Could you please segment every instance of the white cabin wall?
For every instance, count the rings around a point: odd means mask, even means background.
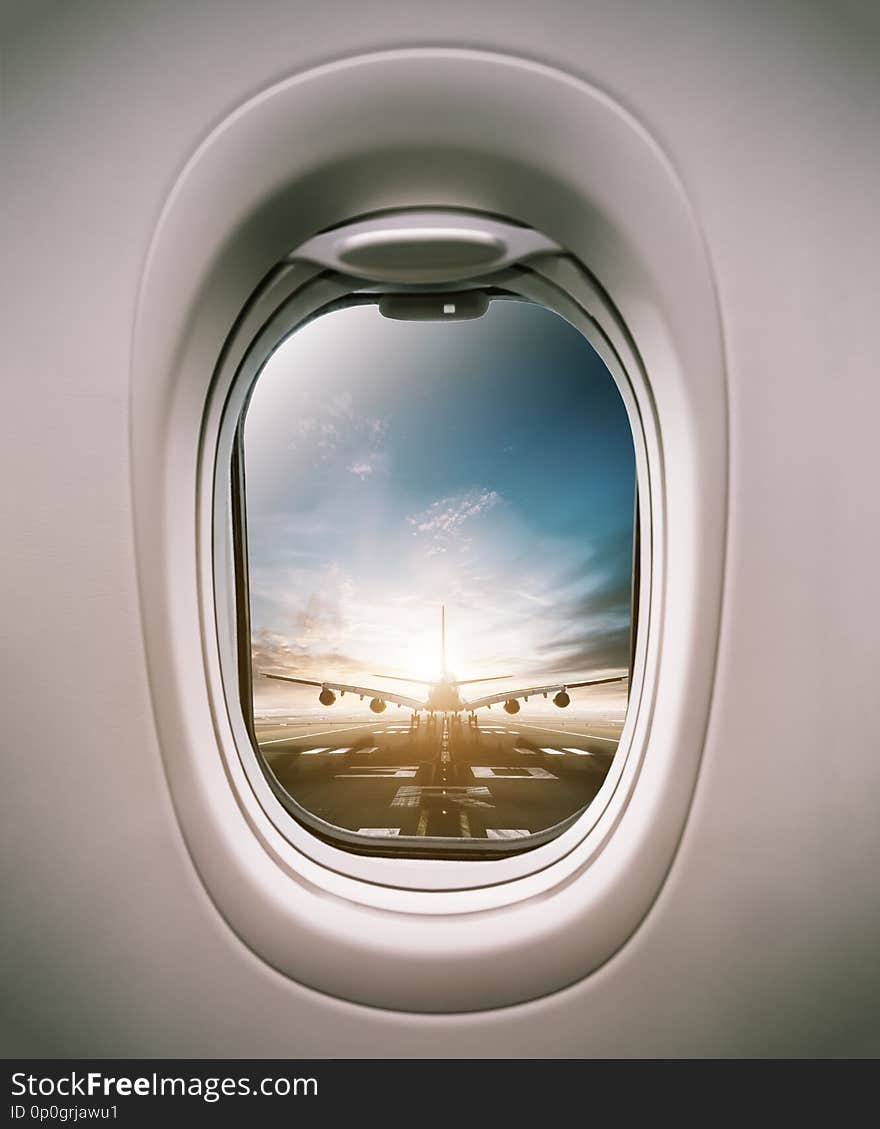
[[[875,429],[880,407],[876,364],[879,27],[867,4],[662,2],[437,5],[430,3],[163,3],[124,5],[107,2],[36,5],[31,17],[15,12],[3,59],[4,298],[3,543],[4,778],[1,864],[5,894],[2,1002],[8,1055],[438,1056],[860,1054],[878,1051],[880,909],[875,863],[880,854],[876,599],[880,532]],[[342,1003],[289,982],[250,954],[219,919],[189,861],[170,801],[152,721],[136,590],[128,464],[128,366],[139,280],[155,222],[182,166],[212,128],[247,98],[298,70],[370,49],[433,44],[487,49],[532,57],[593,82],[627,107],[666,149],[700,218],[716,279],[728,353],[731,441],[731,519],[717,690],[693,809],[668,883],[635,937],[596,975],[548,999],[488,1014],[440,1017],[395,1014]]]

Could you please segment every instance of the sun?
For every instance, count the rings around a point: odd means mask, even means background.
[[[479,657],[469,645],[471,633],[461,630],[464,614],[456,621],[454,612],[446,614],[446,652],[444,665],[442,605],[430,603],[407,615],[405,623],[400,621],[389,630],[383,632],[383,642],[370,666],[371,671],[434,683],[444,676],[455,678],[455,671],[479,667]]]

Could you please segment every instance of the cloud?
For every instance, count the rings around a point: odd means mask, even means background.
[[[352,393],[343,391],[331,397],[319,410],[318,414],[306,415],[291,421],[290,430],[292,437],[287,444],[288,450],[317,449],[323,462],[328,460],[329,453],[338,449],[349,449],[356,444],[367,450],[368,454],[382,450],[388,436],[389,422],[387,418],[370,416],[359,417],[355,414]]]
[[[633,533],[631,524],[627,521],[599,538],[592,538],[586,546],[586,551],[574,556],[559,576],[559,582],[564,586],[580,581],[586,576],[598,573],[616,572],[629,574],[631,567],[633,544]]]
[[[388,432],[389,424],[387,419],[375,417],[365,417],[362,423],[362,429],[374,446],[379,447],[384,443]]]
[[[333,422],[325,421],[320,424],[319,431],[320,437],[317,442],[318,448],[325,449],[331,449],[336,447],[340,441],[341,431],[339,427]]]
[[[545,674],[559,674],[576,672],[588,675],[594,671],[619,670],[627,667],[629,663],[630,639],[629,623],[604,626],[586,627],[582,631],[540,646],[538,650],[546,656],[547,664],[540,667]]]
[[[369,477],[381,471],[388,472],[390,468],[390,461],[387,454],[375,450],[355,458],[346,468],[348,472],[364,481]]]
[[[610,573],[603,576],[583,594],[570,601],[565,611],[570,619],[595,619],[608,616],[615,617],[625,616],[628,622],[632,592],[632,583],[630,574]]]
[[[261,630],[253,632],[251,640],[251,656],[255,672],[287,673],[312,675],[316,671],[322,674],[343,674],[359,670],[360,662],[333,643],[346,637],[351,627],[345,606],[350,594],[347,581],[342,581],[338,588],[325,593],[314,592],[301,603],[287,612],[285,630]]]
[[[561,603],[556,613],[557,622],[566,624],[567,630],[537,648],[547,659],[547,671],[555,673],[626,668],[630,660],[631,577],[616,570],[600,574],[586,591]]]
[[[263,674],[277,674],[314,679],[323,678],[352,680],[359,675],[362,664],[338,649],[326,648],[319,651],[311,651],[284,635],[262,630],[252,636],[252,665],[255,707],[262,708],[269,705],[302,713],[309,713],[318,711],[316,688],[265,679]]]
[[[512,594],[522,600],[533,603],[545,608],[553,608],[554,602],[548,595],[539,595],[521,588],[511,589]]]
[[[327,407],[329,414],[335,417],[345,419],[351,419],[353,414],[353,397],[350,391],[342,391],[331,397]]]
[[[432,544],[428,552],[435,553],[445,552],[453,543],[464,541],[462,529],[465,524],[480,516],[500,503],[503,499],[497,491],[480,488],[474,488],[462,494],[446,496],[434,502],[425,510],[406,519],[413,528],[413,536],[427,539]]]
[[[255,675],[264,671],[281,672],[298,670],[298,655],[287,636],[263,630],[252,635],[252,662]]]
[[[355,604],[355,587],[351,578],[337,563],[324,561],[318,569],[310,564],[295,566],[263,566],[252,570],[251,577],[252,612],[255,632],[266,627],[279,638],[295,638],[300,651],[316,646],[326,647],[326,639],[341,637],[350,627]]]
[[[346,626],[346,619],[342,607],[342,593],[331,589],[327,592],[311,592],[304,605],[299,608],[293,618],[293,625],[300,639],[311,641],[312,639],[326,638],[329,632],[337,632]]]

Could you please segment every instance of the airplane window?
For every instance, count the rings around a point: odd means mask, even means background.
[[[253,387],[240,430],[238,486],[243,500],[244,643],[251,659],[243,703],[262,768],[294,814],[325,836],[338,828],[346,845],[369,844],[373,853],[405,853],[418,843],[422,854],[467,856],[469,846],[524,849],[589,806],[613,762],[627,709],[633,621],[635,453],[627,412],[613,377],[582,334],[550,309],[520,299],[463,303],[465,321],[408,320],[391,302],[350,305],[315,318],[278,345]]]

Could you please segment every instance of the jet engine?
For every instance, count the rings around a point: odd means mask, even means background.
[[[332,706],[336,700],[336,694],[332,691],[323,687],[319,694],[319,702],[325,706]]]
[[[503,708],[509,714],[514,714],[518,713],[521,707],[519,702],[515,699],[510,699],[505,702]]]
[[[571,700],[569,695],[564,689],[554,696],[553,701],[556,706],[560,708],[564,708],[568,706]]]
[[[370,701],[370,709],[375,713],[382,713],[386,708],[386,702],[379,698],[375,698]]]

